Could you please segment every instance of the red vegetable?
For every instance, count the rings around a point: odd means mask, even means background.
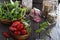
[[[22,22],[16,21],[14,22],[13,22],[12,26],[9,27],[9,30],[13,31],[14,34],[18,35],[22,34],[25,35],[27,33],[24,27],[25,26]]]
[[[20,31],[15,31],[14,34],[19,35],[21,34]]]
[[[7,32],[2,33],[5,35],[3,36],[7,38],[10,37],[9,33]]]
[[[13,27],[9,27],[9,30],[14,31],[18,30],[17,29]]]
[[[28,32],[24,29],[20,31],[22,32],[21,33],[24,35],[28,34],[26,33]]]
[[[25,27],[23,26],[25,25],[21,24],[17,26],[17,30],[21,30]]]
[[[16,22],[13,22],[12,26],[16,26],[20,24],[20,22],[18,21],[14,21]]]
[[[24,26],[24,24],[19,24],[22,26]]]
[[[23,29],[26,30],[25,26]]]

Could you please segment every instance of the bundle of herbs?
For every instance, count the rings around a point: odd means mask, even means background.
[[[18,20],[24,17],[25,14],[27,9],[26,8],[21,6],[19,3],[19,1],[12,2],[14,1],[10,0],[10,2],[8,2],[0,3],[0,19],[5,20],[10,20],[11,21]]]

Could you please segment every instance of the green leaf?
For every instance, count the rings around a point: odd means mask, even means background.
[[[22,22],[27,26],[28,26],[30,25],[26,22]]]
[[[2,16],[2,9],[0,7],[0,19]]]
[[[48,23],[46,22],[44,22],[40,24],[40,28],[46,28],[48,25]]]
[[[35,31],[35,32],[39,33],[43,31],[44,29],[45,31],[45,29],[48,25],[48,23],[46,22],[44,22],[40,24],[40,28]]]
[[[21,9],[21,11],[20,15],[23,16],[24,12],[23,14],[24,10],[25,9]]]
[[[15,11],[15,9],[12,9],[10,14],[13,14]]]
[[[17,20],[16,18],[13,18],[12,21]]]
[[[38,29],[34,32],[39,33],[41,32],[45,29],[42,28],[40,29]]]
[[[13,6],[14,4],[15,3],[11,0],[10,1]]]
[[[14,5],[17,9],[19,6],[19,1],[15,1]]]
[[[28,27],[25,27],[28,33],[32,31],[31,30],[30,26],[26,26]]]

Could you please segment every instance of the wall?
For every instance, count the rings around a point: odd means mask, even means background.
[[[42,8],[43,0],[33,0],[33,7],[35,7],[41,10]]]

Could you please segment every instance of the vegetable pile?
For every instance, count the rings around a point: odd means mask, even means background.
[[[16,21],[14,22],[13,23],[9,28],[9,30],[13,32],[14,34],[19,35],[26,35],[27,33],[25,26],[22,22]]]
[[[10,32],[5,32],[3,33],[4,37],[8,40],[10,39],[11,35],[13,36],[16,35],[15,37],[18,36],[22,36],[26,35],[30,36],[27,34],[30,34],[31,30],[29,23],[27,20],[23,20],[23,18],[21,22],[21,20],[19,21],[14,21],[10,27],[9,28]],[[12,35],[13,33],[14,35]]]
[[[14,1],[16,2],[11,1],[9,2],[0,3],[0,19],[7,20],[8,20],[12,21],[21,19],[24,15],[25,11],[26,13],[26,8],[21,6],[21,4],[19,4],[19,1]]]

